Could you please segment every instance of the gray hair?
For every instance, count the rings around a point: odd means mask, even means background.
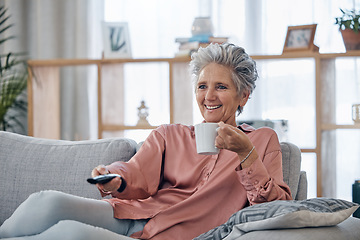
[[[239,97],[245,89],[250,95],[256,87],[255,82],[258,77],[256,66],[256,62],[251,58],[249,56],[242,47],[239,47],[233,44],[226,43],[221,45],[217,44],[211,44],[205,48],[201,48],[191,56],[190,69],[192,75],[192,79],[195,87],[195,92],[200,73],[204,67],[211,63],[216,63],[225,66],[229,67],[232,71],[232,79],[236,87]],[[239,106],[238,110],[239,114],[242,112],[242,107]]]

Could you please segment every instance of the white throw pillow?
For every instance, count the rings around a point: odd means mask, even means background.
[[[250,231],[276,229],[297,228],[310,227],[331,226],[336,225],[349,217],[359,206],[358,204],[339,199],[323,198],[312,198],[314,199],[299,200],[301,201],[291,200],[287,201],[283,200],[268,202],[255,205],[245,208],[232,215],[227,222],[195,238],[197,240],[208,240],[233,239],[234,234],[238,237]]]

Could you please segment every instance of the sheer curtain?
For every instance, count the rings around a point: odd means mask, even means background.
[[[12,16],[11,21],[15,24],[11,31],[17,38],[7,48],[13,51],[22,51],[27,53],[29,59],[83,58],[101,58],[101,38],[99,39],[101,28],[101,21],[103,18],[103,0],[64,0],[60,1],[54,0],[3,0],[2,2]],[[61,73],[62,78],[61,83],[61,133],[62,139],[69,139],[67,140],[96,138],[97,131],[96,120],[92,121],[88,119],[97,119],[96,114],[96,107],[90,107],[89,103],[94,106],[96,102],[96,69],[79,67],[81,68],[64,68]]]

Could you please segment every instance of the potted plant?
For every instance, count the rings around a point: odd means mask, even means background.
[[[19,60],[19,57],[25,55],[21,53],[5,52],[7,53],[1,52],[0,55],[0,130],[15,132],[22,134],[27,134],[27,100],[26,93],[27,79],[26,62],[23,58]],[[7,9],[0,5],[0,49],[3,50],[4,43],[16,37],[12,36],[4,36],[8,29],[10,29],[13,25],[8,23],[10,16],[6,15]]]
[[[351,10],[345,10],[341,9],[339,10],[343,13],[341,17],[336,17],[335,20],[336,20],[335,24],[339,26],[339,29],[342,35],[346,51],[352,50],[356,50],[360,49],[360,43],[359,24],[360,12],[356,12],[356,10],[355,9]]]

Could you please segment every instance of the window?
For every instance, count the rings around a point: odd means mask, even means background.
[[[105,21],[125,21],[129,23],[130,35],[134,58],[173,57],[178,47],[174,40],[178,37],[189,37],[191,33],[191,27],[193,19],[198,16],[211,16],[215,30],[215,36],[229,36],[231,42],[243,46],[250,55],[262,54],[281,54],[288,25],[318,24],[314,43],[320,46],[320,52],[345,52],[340,33],[334,23],[334,18],[341,14],[339,8],[351,9],[355,3],[350,0],[321,0],[317,1],[307,0],[299,2],[283,0],[274,0],[270,1],[260,0],[253,1],[247,0],[140,0],[136,1],[126,0],[105,0]],[[314,148],[316,144],[315,74],[314,59],[295,60],[257,61],[260,75],[255,91],[239,120],[260,119],[268,119],[275,120],[284,119],[288,121],[287,140],[296,144],[301,148]],[[150,93],[158,89],[160,93],[168,96],[163,76],[164,68],[160,66],[151,68],[151,73],[147,74],[146,81],[151,82],[150,86],[146,84],[146,93],[139,89],[132,89],[134,80],[126,84],[127,89],[126,108],[127,122],[135,124],[136,114],[136,108],[143,97],[149,103],[151,124],[168,123],[168,119],[165,112],[157,113],[152,113],[153,106],[161,104],[166,100],[166,96],[158,97],[153,101]],[[359,69],[359,62],[355,59],[350,60],[339,60],[336,67],[339,72],[337,79],[337,94],[345,97],[336,98],[337,123],[351,123],[351,107],[352,101],[360,102],[359,95],[360,83],[355,81],[345,82],[349,79],[360,79],[353,71],[347,71],[347,66],[352,65],[352,69]],[[337,130],[338,167],[344,163],[340,159],[347,159],[346,166],[340,167],[337,173],[337,181],[338,189],[345,184],[347,190],[338,190],[336,196],[331,196],[351,200],[350,183],[354,181],[356,177],[360,178],[360,172],[355,170],[347,172],[358,160],[360,152],[344,152],[346,139],[355,136]],[[312,153],[303,153],[303,163],[302,168],[307,171],[309,191],[308,197],[316,197],[316,155]],[[194,123],[201,121],[201,116],[194,101],[193,108]],[[130,72],[125,78],[132,79],[137,75]],[[135,137],[140,139],[146,137],[140,134]],[[128,137],[133,136],[128,132]],[[351,72],[352,76],[347,77]]]

